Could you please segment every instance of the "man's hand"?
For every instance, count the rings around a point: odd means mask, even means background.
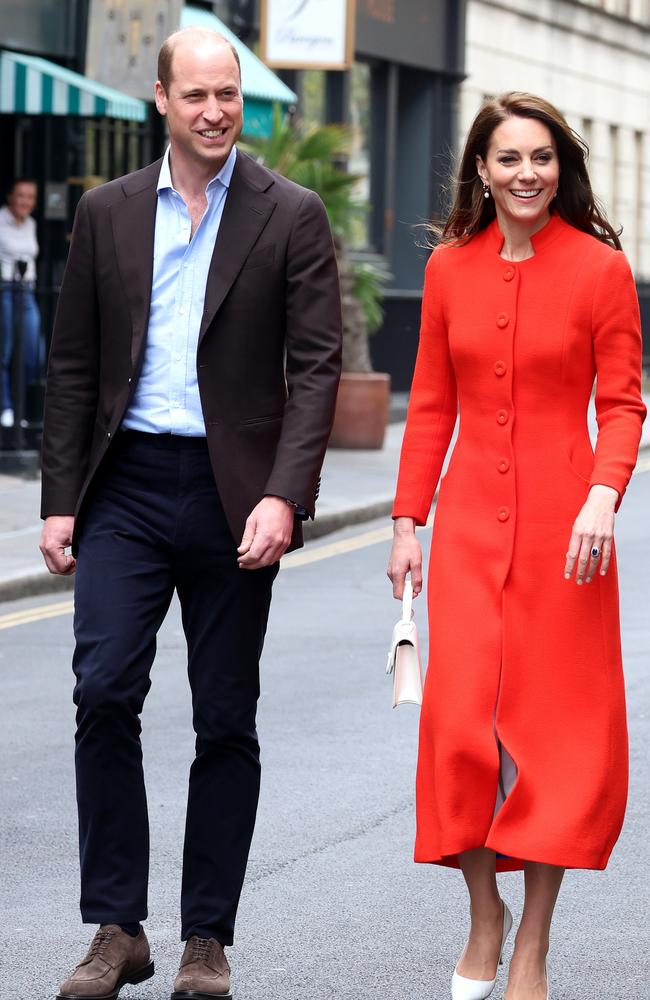
[[[279,560],[286,550],[291,540],[294,524],[294,510],[284,499],[272,496],[263,498],[256,506],[247,519],[241,544],[238,549],[238,564],[241,569],[257,569],[268,566]]]
[[[50,516],[45,520],[41,535],[39,547],[48,569],[52,574],[63,575],[72,575],[76,569],[76,561],[73,556],[65,553],[65,549],[71,545],[75,518],[71,516]]]

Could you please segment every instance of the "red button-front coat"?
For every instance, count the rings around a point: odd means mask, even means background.
[[[571,528],[592,484],[607,484],[623,495],[635,463],[645,410],[640,392],[641,342],[636,288],[625,256],[554,217],[533,239],[535,256],[515,264],[499,256],[503,240],[496,222],[463,246],[442,246],[433,253],[426,268],[420,343],[403,446],[393,516],[410,516],[425,525],[460,406],[460,432],[437,503],[430,558],[428,589],[430,649],[421,720],[417,784],[416,861],[456,865],[458,852],[484,845],[496,851],[498,870],[521,868],[523,859],[569,867],[604,868],[621,829],[627,793],[627,741],[615,556],[606,575],[580,587],[563,577]],[[518,774],[505,802],[495,815],[499,769],[499,741],[515,763]],[[587,409],[595,377],[598,432],[595,456],[588,436]]]

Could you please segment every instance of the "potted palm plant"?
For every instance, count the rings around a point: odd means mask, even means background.
[[[350,137],[347,128],[339,125],[317,126],[301,132],[275,106],[272,132],[268,138],[251,141],[245,149],[271,169],[316,192],[324,203],[333,233],[340,278],[343,316],[343,368],[330,446],[341,448],[382,448],[390,406],[390,375],[373,371],[368,342],[369,335],[381,326],[383,285],[390,275],[376,262],[351,260],[347,243],[354,220],[365,212],[365,206],[354,194],[360,175],[347,172],[340,164],[349,147]]]

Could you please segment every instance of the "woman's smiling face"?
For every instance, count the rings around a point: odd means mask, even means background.
[[[499,217],[516,224],[534,225],[548,219],[550,205],[557,191],[560,173],[560,167],[556,143],[548,127],[537,119],[511,116],[494,129],[491,137],[485,161],[477,155],[477,169],[482,181],[489,185]]]

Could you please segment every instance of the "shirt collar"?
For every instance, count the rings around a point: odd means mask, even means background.
[[[229,155],[223,166],[216,176],[207,184],[206,192],[218,181],[227,188],[230,186],[235,164],[237,153],[237,149],[234,145]],[[170,164],[170,146],[168,146],[164,155],[157,185],[157,192],[160,193],[163,189],[175,190],[172,182]]]

